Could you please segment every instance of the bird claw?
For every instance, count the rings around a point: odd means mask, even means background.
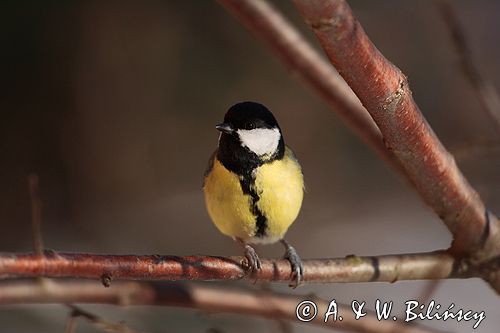
[[[261,269],[261,263],[260,259],[255,250],[251,245],[245,244],[244,247],[244,255],[247,260],[247,272],[251,274],[252,273],[256,272]]]
[[[291,276],[291,280],[289,286],[295,289],[297,287],[302,283],[304,272],[303,264],[294,247],[287,243],[286,241],[282,240],[283,245],[285,246],[286,250],[284,257],[286,259],[290,262],[292,272]]]
[[[246,272],[245,272],[247,276],[250,276],[257,272],[261,269],[261,262],[258,255],[253,247],[241,239],[240,238],[236,238],[236,240],[241,247],[242,247],[244,251],[244,255],[246,259],[246,263],[242,263],[246,266]],[[255,283],[257,282],[257,278],[254,282]]]

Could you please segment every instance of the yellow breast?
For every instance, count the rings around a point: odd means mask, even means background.
[[[289,227],[294,221],[299,213],[303,197],[303,189],[304,185],[302,172],[299,164],[290,149],[286,148],[284,159],[274,161],[263,165],[256,170],[255,187],[260,198],[256,205],[267,219],[267,227],[266,234],[270,240],[264,239],[260,242],[275,241],[281,239]]]
[[[255,218],[251,211],[251,197],[243,193],[241,188],[239,176],[229,171],[215,158],[212,168],[205,178],[204,187],[205,200],[208,212],[213,222],[220,231],[224,234],[231,237],[238,237],[244,239],[248,238],[255,233]]]
[[[222,233],[231,237],[238,237],[246,241],[256,243],[267,243],[274,242],[282,238],[299,213],[303,197],[303,178],[300,166],[290,149],[286,148],[285,155],[283,159],[264,164],[254,171],[255,180],[253,188],[260,198],[256,203],[257,207],[266,218],[266,231],[264,237],[254,237],[256,232],[256,218],[252,212],[252,200],[251,196],[243,193],[239,176],[229,171],[215,158],[211,170],[205,178],[204,189],[206,205],[210,216],[213,222]]]

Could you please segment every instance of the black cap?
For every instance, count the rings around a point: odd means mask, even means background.
[[[230,107],[224,117],[224,123],[234,129],[242,129],[265,128],[280,128],[275,118],[269,109],[260,103],[247,101],[238,103]]]

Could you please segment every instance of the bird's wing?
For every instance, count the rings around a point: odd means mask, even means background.
[[[215,150],[211,155],[209,159],[208,164],[206,168],[204,173],[203,186],[205,185],[205,180],[207,176],[211,171],[213,168],[215,158],[217,154],[218,149],[215,149]]]

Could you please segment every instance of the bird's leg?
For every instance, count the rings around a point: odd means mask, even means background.
[[[294,247],[292,247],[286,240],[282,239],[280,241],[284,246],[286,250],[284,257],[286,259],[290,262],[292,270],[291,281],[289,287],[295,288],[301,284],[303,277],[304,271],[302,262],[296,251]]]
[[[242,247],[244,251],[244,255],[247,260],[248,268],[248,273],[252,273],[257,271],[261,269],[261,263],[259,257],[256,252],[254,248],[241,239],[240,238],[236,238],[237,243]]]

